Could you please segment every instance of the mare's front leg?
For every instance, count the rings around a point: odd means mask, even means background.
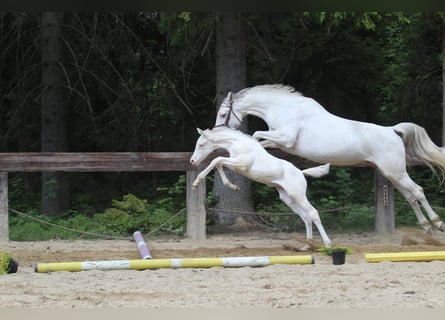
[[[280,130],[271,130],[267,131],[257,131],[251,136],[257,140],[264,139],[259,143],[265,148],[276,148],[282,146],[288,149],[292,148],[296,144],[297,134],[292,134],[286,131]]]

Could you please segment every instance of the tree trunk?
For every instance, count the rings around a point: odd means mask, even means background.
[[[61,28],[63,17],[63,13],[45,12],[41,14],[42,28],[42,49],[41,53],[42,65],[42,73],[41,77],[43,90],[41,96],[41,152],[59,152],[66,151],[67,147],[66,128],[66,96],[65,89],[61,86],[65,82],[63,70],[63,44],[61,40]],[[69,208],[69,200],[68,183],[66,175],[62,173],[57,173],[43,172],[41,180],[41,212],[50,215],[54,215]]]
[[[236,13],[223,13],[218,15],[218,19],[216,37],[216,74],[217,108],[218,109],[222,101],[229,91],[235,92],[246,87],[246,60],[245,37],[245,24],[240,18],[240,14]],[[226,212],[229,211],[253,212],[253,206],[251,198],[251,185],[250,180],[242,176],[226,170],[227,176],[232,182],[240,187],[240,191],[234,191],[224,186],[221,181],[219,174],[215,174],[213,193],[216,201],[215,210],[211,216],[212,216],[216,224],[223,225],[231,225],[235,223],[241,223],[244,219],[237,219],[240,215]],[[246,132],[247,126],[247,118],[240,129]]]
[[[442,48],[442,147],[445,147],[445,22],[443,22],[441,28]],[[442,199],[443,203],[445,203],[445,199]],[[444,188],[445,190],[445,185]]]
[[[442,146],[445,146],[445,23],[442,23],[441,34],[442,32],[442,120],[443,118],[442,125]]]

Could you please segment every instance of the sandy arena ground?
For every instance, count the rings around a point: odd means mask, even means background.
[[[445,251],[445,233],[435,232],[432,237],[426,237],[419,229],[398,229],[396,233],[384,236],[378,236],[372,233],[348,234],[330,234],[332,242],[350,247],[355,251],[347,256],[345,265],[332,265],[332,259],[317,252],[308,253],[315,255],[315,264],[301,265],[278,265],[259,267],[190,269],[120,270],[70,272],[34,273],[34,263],[97,260],[140,259],[139,253],[134,241],[122,240],[20,242],[0,243],[0,252],[9,252],[20,263],[18,273],[0,276],[0,308],[165,308],[345,308],[445,308],[445,261],[421,262],[391,262],[369,263],[364,260],[364,253],[377,252],[422,251]],[[218,257],[307,254],[295,250],[305,244],[299,241],[304,235],[297,233],[251,232],[209,235],[206,241],[193,241],[181,238],[171,239],[145,239],[154,258]],[[316,235],[317,243],[321,239]]]

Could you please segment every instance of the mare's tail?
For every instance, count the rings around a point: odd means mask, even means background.
[[[405,147],[407,160],[423,164],[429,166],[435,173],[434,167],[437,167],[441,172],[443,176],[445,169],[445,152],[432,141],[423,127],[413,123],[400,123],[392,127],[396,133],[400,135],[404,143]]]
[[[322,165],[315,167],[310,168],[302,170],[302,171],[305,176],[320,177],[325,175],[328,174],[330,165],[328,162],[328,164]]]

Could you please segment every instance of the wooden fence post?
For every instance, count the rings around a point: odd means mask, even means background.
[[[375,232],[379,234],[386,234],[394,232],[395,228],[394,201],[394,188],[391,182],[375,170],[375,192]]]
[[[205,208],[206,190],[205,180],[194,190],[192,188],[192,184],[197,176],[198,172],[196,171],[187,171],[186,177],[187,183],[186,197],[187,207],[187,228],[186,232],[187,238],[194,240],[206,240],[206,210]]]
[[[0,242],[9,242],[9,221],[8,217],[9,212],[8,203],[8,172],[0,172]]]

